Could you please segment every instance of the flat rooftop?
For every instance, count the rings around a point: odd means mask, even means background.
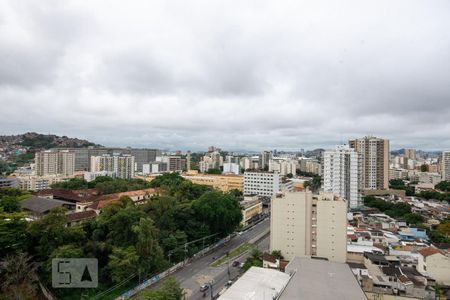
[[[228,289],[227,289],[225,293],[218,298],[221,300],[236,300],[240,299],[244,300],[269,300],[276,299],[276,297],[286,285],[290,278],[289,274],[284,273],[277,270],[257,267],[251,267],[247,272]]]
[[[367,300],[365,294],[358,283],[350,268],[347,264],[316,259],[295,257],[286,267],[285,272],[293,275],[289,283],[284,290],[279,298],[281,300],[312,299],[331,299],[360,300]]]

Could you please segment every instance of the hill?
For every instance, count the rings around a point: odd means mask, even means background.
[[[74,138],[70,138],[66,136],[49,135],[41,134],[33,132],[28,133],[18,135],[0,136],[0,148],[9,149],[22,147],[27,149],[32,152],[42,150],[61,147],[62,148],[79,148],[91,146],[100,147],[102,146],[82,139]]]

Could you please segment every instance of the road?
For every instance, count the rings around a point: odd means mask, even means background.
[[[200,286],[213,280],[213,294],[215,295],[223,289],[228,280],[228,269],[227,264],[217,267],[209,266],[215,259],[219,258],[240,245],[251,240],[267,231],[270,226],[270,219],[266,219],[247,230],[240,235],[237,235],[225,244],[209,254],[192,262],[172,275],[179,282],[186,293],[186,300],[210,299],[210,290],[206,291],[207,298],[203,298],[203,292],[200,292]],[[246,253],[237,259],[230,260],[230,279],[236,278],[239,274],[241,268],[231,267],[232,261],[236,260],[243,262],[250,253]],[[258,249],[265,252],[269,247],[269,239],[267,235],[257,243]],[[157,285],[152,288],[157,288]]]

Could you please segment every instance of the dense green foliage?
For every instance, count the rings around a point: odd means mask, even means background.
[[[238,200],[234,193],[225,193],[214,191],[207,187],[197,185],[185,180],[178,175],[166,174],[158,177],[154,185],[162,188],[162,193],[151,197],[145,204],[137,206],[129,197],[123,197],[117,202],[107,205],[97,218],[72,227],[66,227],[66,211],[62,208],[54,208],[49,214],[36,221],[28,222],[23,219],[25,215],[16,204],[27,195],[16,189],[0,189],[0,261],[7,260],[11,256],[27,253],[41,266],[36,270],[40,279],[45,285],[50,286],[51,270],[51,259],[55,257],[96,257],[99,262],[99,285],[105,289],[124,280],[132,279],[136,283],[139,274],[144,279],[197,252],[203,247],[232,232],[238,227],[242,217]],[[81,290],[76,289],[59,289],[53,291],[59,299],[80,297]],[[152,299],[166,299],[162,291],[162,296],[155,294]],[[216,233],[214,237],[202,238]],[[198,240],[185,246],[186,242]],[[108,179],[97,184],[112,181]],[[173,282],[167,285],[174,287]],[[91,293],[98,293],[101,289]]]
[[[128,179],[114,178],[107,176],[99,176],[94,181],[88,182],[82,178],[72,178],[68,181],[56,183],[52,185],[52,188],[60,188],[74,190],[92,188],[96,188],[98,195],[130,191],[148,188],[151,187],[150,183],[145,181],[141,179]]]
[[[416,195],[416,196],[427,199],[433,199],[442,201],[446,201],[450,202],[450,192],[442,193],[435,191],[423,191]]]
[[[364,205],[371,207],[376,208],[390,216],[394,218],[402,218],[408,214],[411,214],[411,207],[409,204],[401,202],[396,203],[384,201],[373,196],[368,196],[364,197]]]
[[[180,285],[173,277],[168,277],[170,278],[165,279],[162,284],[160,288],[156,290],[151,289],[147,289],[140,293],[137,299],[140,300],[181,300],[183,296],[183,290]]]
[[[252,266],[261,267],[263,266],[263,262],[262,257],[263,253],[260,251],[256,249],[254,249],[249,257],[248,256],[244,264],[243,269],[246,271],[252,267]]]
[[[450,181],[442,181],[436,185],[435,188],[441,191],[450,192]]]
[[[389,182],[389,187],[390,189],[401,190],[405,190],[406,197],[407,196],[413,196],[414,194],[414,188],[409,185],[406,185],[403,179],[391,179]]]
[[[218,169],[210,168],[212,169],[209,169],[205,172],[208,174],[222,174],[222,170]]]
[[[429,166],[426,164],[422,164],[420,168],[421,170],[421,172],[428,172],[429,170]]]

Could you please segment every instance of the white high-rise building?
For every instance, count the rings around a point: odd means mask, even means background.
[[[361,203],[359,172],[359,155],[355,150],[346,145],[336,146],[335,150],[328,150],[323,153],[323,188],[325,192],[331,192],[344,198],[348,201],[350,208],[358,207]]]
[[[347,204],[346,200],[331,193],[323,193],[319,195],[313,195],[311,191],[305,191],[299,192],[290,192],[280,193],[272,197],[271,203],[270,246],[270,251],[279,250],[286,259],[290,260],[296,256],[304,257],[307,256],[322,257],[332,261],[345,263],[347,251]]]
[[[240,173],[240,166],[238,165],[240,164],[227,162],[223,164],[223,172],[224,174],[228,174],[233,173],[231,174],[239,175]]]
[[[441,160],[441,168],[442,180],[445,181],[450,181],[450,151],[443,151]]]
[[[272,196],[279,192],[280,192],[280,177],[279,173],[275,172],[244,172],[244,195]]]
[[[119,155],[115,154],[113,155],[91,156],[91,172],[98,172],[105,171],[114,173],[116,177],[125,179],[129,179],[134,177],[135,169],[135,160],[134,156],[126,155]]]

